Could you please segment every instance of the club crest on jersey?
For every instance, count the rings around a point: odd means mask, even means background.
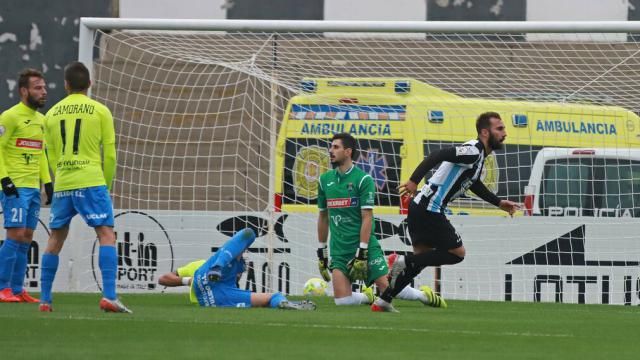
[[[330,208],[342,208],[357,207],[359,204],[359,199],[356,197],[353,197],[349,198],[343,198],[327,199],[327,207]]]
[[[348,183],[347,186],[348,191],[351,192],[353,191],[353,183]]]
[[[469,146],[460,146],[455,148],[456,150],[456,156],[471,154],[471,147]]]
[[[42,142],[41,140],[27,139],[19,138],[17,139],[16,140],[16,147],[25,148],[38,149],[42,149]]]

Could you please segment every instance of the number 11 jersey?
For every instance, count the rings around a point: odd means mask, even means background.
[[[45,136],[47,147],[47,151],[50,157],[57,158],[57,162],[52,169],[55,175],[55,192],[106,185],[103,169],[102,158],[102,145],[115,143],[115,133],[113,119],[111,113],[107,107],[83,94],[70,94],[51,108],[46,114],[45,127]]]

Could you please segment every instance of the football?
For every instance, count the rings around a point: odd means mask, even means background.
[[[311,278],[304,284],[303,293],[306,296],[323,296],[327,295],[327,290],[328,286],[327,282],[322,279],[318,278]]]

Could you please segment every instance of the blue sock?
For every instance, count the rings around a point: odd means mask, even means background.
[[[12,290],[13,294],[18,294],[22,293],[24,281],[26,273],[27,266],[28,252],[30,248],[30,243],[23,243],[19,243],[17,252],[10,283]]]
[[[222,268],[228,265],[233,259],[237,257],[254,242],[256,236],[253,230],[246,228],[238,232],[221,247],[217,252],[219,254],[212,267],[218,266]]]
[[[10,287],[10,281],[16,259],[16,254],[18,250],[19,244],[17,241],[8,238],[7,237],[0,248],[0,290]]]
[[[276,293],[274,293],[270,299],[269,304],[270,307],[273,308],[277,308],[279,304],[283,301],[288,301],[287,299],[282,293],[278,292]]]
[[[117,298],[116,293],[116,288],[115,284],[116,282],[117,260],[116,246],[106,245],[104,246],[100,246],[99,253],[99,267],[101,271],[103,287],[103,296],[110,300],[114,300]]]
[[[52,303],[52,286],[57,270],[59,262],[59,256],[54,254],[48,253],[44,253],[42,257],[41,266],[41,296],[40,301],[43,303]]]

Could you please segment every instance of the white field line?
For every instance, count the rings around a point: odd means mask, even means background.
[[[236,321],[221,321],[217,320],[211,321],[166,319],[161,322],[180,324],[191,324],[216,325],[261,327],[289,327],[307,329],[357,330],[364,331],[372,331],[389,332],[387,331],[414,333],[441,333],[471,335],[478,335],[526,337],[571,338],[576,336],[568,333],[557,333],[511,332],[507,331],[503,332],[491,332],[468,330],[444,329],[406,328],[401,328],[374,326],[340,325],[328,324],[299,324],[272,322],[259,323]],[[159,321],[154,319],[137,318],[130,315],[122,314],[113,314],[114,318],[94,318],[85,316],[69,315],[62,316],[51,314],[43,314],[42,318],[51,319],[93,321],[133,321],[137,322],[154,321]],[[0,318],[9,318],[24,319],[20,316],[11,314],[2,314]]]

